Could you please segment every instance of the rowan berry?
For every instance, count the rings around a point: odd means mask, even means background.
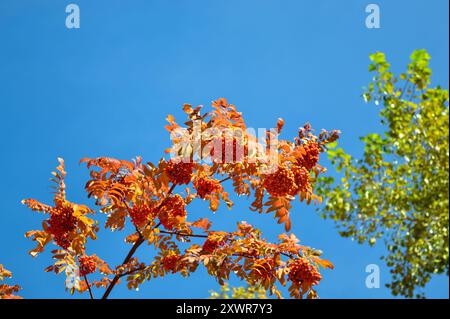
[[[310,286],[318,284],[322,277],[314,265],[313,265],[305,258],[299,258],[292,262],[289,267],[289,272],[288,276],[289,280],[298,285],[305,284]]]
[[[165,172],[168,177],[170,182],[177,185],[187,184],[191,181],[194,165],[193,163],[187,162],[187,163],[180,161],[176,161],[171,158],[165,168]]]
[[[95,271],[97,267],[96,260],[94,256],[90,256],[85,255],[81,256],[78,259],[80,265],[79,270],[80,276],[84,276],[91,273],[95,272]]]
[[[219,181],[214,179],[204,177],[198,179],[194,181],[194,187],[197,191],[197,195],[198,194],[200,198],[204,198],[208,195],[214,193],[220,192],[222,190],[222,186],[221,186]]]
[[[294,175],[289,169],[284,166],[280,166],[274,173],[266,175],[264,179],[263,185],[264,187],[270,195],[278,197],[289,195],[295,192],[296,187]]]

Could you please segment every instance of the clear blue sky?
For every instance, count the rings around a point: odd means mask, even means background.
[[[82,187],[87,179],[86,169],[77,163],[81,157],[109,156],[126,159],[141,155],[148,161],[157,161],[170,141],[163,127],[166,113],[181,119],[181,104],[206,104],[218,97],[225,97],[242,111],[251,127],[272,127],[279,116],[286,120],[284,137],[294,136],[298,127],[308,121],[317,129],[340,129],[342,133],[341,145],[356,156],[362,151],[358,136],[380,130],[376,107],[365,105],[360,97],[363,88],[371,79],[367,71],[368,55],[377,50],[385,52],[396,70],[402,70],[414,48],[426,48],[432,56],[433,82],[448,88],[448,0],[417,0],[375,1],[381,7],[381,29],[371,30],[365,28],[365,7],[370,1],[353,0],[269,1],[258,0],[128,1],[73,1],[81,8],[81,29],[68,31],[65,26],[65,7],[70,1],[40,0],[0,0],[0,69],[1,151],[0,164],[2,171],[0,221],[0,262],[14,272],[14,282],[23,286],[22,296],[29,298],[60,298],[69,296],[64,292],[64,277],[44,273],[43,269],[51,263],[48,252],[34,259],[26,253],[34,246],[23,234],[40,226],[41,217],[20,205],[20,200],[29,196],[51,203],[49,178],[59,156],[65,158],[68,172],[68,193],[71,200],[89,204]],[[339,237],[332,222],[320,220],[314,208],[296,202],[293,212],[293,230],[304,244],[324,250],[325,257],[335,264],[335,271],[324,271],[324,279],[318,289],[322,298],[390,298],[387,288],[369,289],[365,287],[365,265],[373,263],[380,264],[382,285],[388,281],[390,275],[379,258],[384,252],[383,244],[370,248]],[[218,284],[200,270],[187,280],[173,275],[143,284],[139,292],[129,291],[122,285],[112,293],[112,297],[133,298],[202,298],[208,296],[208,289],[218,289]],[[244,200],[231,212],[224,209],[212,217],[216,229],[228,228],[238,220],[245,220],[259,226],[271,240],[284,229],[269,216],[257,216],[247,209],[249,203]],[[111,234],[102,229],[99,241],[89,244],[88,253],[95,252],[112,264],[120,263],[129,248],[123,244],[124,233]],[[448,297],[448,277],[437,276],[426,290],[428,297]],[[208,213],[202,205],[194,204],[191,209],[194,218]],[[152,253],[147,247],[141,247],[139,257],[148,259]]]

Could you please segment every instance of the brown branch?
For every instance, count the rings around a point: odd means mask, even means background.
[[[172,231],[167,231],[161,230],[158,232],[171,235],[176,235],[186,237],[191,237],[204,238],[208,238],[208,235],[193,234],[189,234],[180,232]]]
[[[83,276],[89,292],[90,296],[91,299],[95,299],[94,298],[90,285],[90,284],[86,275]]]
[[[120,277],[120,278],[125,276],[130,275],[138,271],[143,270],[147,267],[145,266],[146,267],[141,267],[134,269],[131,270],[127,272],[123,273],[119,275]]]
[[[229,176],[221,180],[219,180],[219,183],[222,183],[226,181],[231,179],[231,177]]]
[[[175,235],[185,237],[208,238],[208,235],[194,234],[190,234],[174,231],[168,231],[160,230],[160,234],[161,233],[172,235]],[[278,253],[291,259],[295,259],[296,258],[295,255],[294,255],[287,253],[282,252],[278,252]],[[250,255],[241,255],[241,257],[250,257]]]
[[[136,251],[139,247],[145,240],[145,239],[139,231],[139,237],[132,247],[122,263],[122,265],[127,264],[131,259]],[[120,275],[116,274],[111,282],[107,288],[103,296],[102,295],[102,299],[107,299],[113,289],[121,277]],[[165,198],[164,199],[157,208],[157,211],[159,211],[168,198],[172,193],[176,185],[177,184],[173,184],[169,190]],[[150,222],[144,227],[144,229],[149,226]]]
[[[136,251],[139,247],[145,240],[143,237],[139,237],[130,250],[128,254],[122,263],[122,265],[128,263]],[[119,280],[120,279],[120,275],[116,274],[116,275],[113,279],[102,297],[102,299],[107,299],[110,293]]]
[[[173,232],[169,231],[160,230],[160,234],[161,233],[172,235],[176,235],[186,237],[206,238],[208,238],[208,235],[194,234],[188,234],[180,232],[172,231]],[[295,255],[287,253],[281,252],[277,252],[280,254],[291,259],[295,259],[296,258]],[[246,255],[235,255],[238,256],[251,258],[250,257],[254,258],[252,257],[254,256]]]
[[[279,252],[280,254],[285,256],[291,259],[295,259],[296,258],[295,255],[290,254],[282,252]]]
[[[102,298],[103,299],[107,299],[111,291],[117,283],[119,279],[127,275],[133,274],[134,272],[145,269],[145,267],[139,267],[141,268],[134,269],[122,274],[116,274],[106,291]],[[190,234],[174,231],[170,231],[160,230],[160,233],[179,236],[188,237],[204,238],[208,238],[208,235],[194,234]],[[137,249],[145,240],[141,235],[138,240],[134,244],[127,256],[122,264],[128,263]],[[255,258],[257,257],[249,255],[241,254],[236,254],[233,256],[237,256],[249,258]],[[280,254],[292,259],[295,257],[290,254],[279,252]],[[153,228],[156,229],[159,225],[159,224]]]

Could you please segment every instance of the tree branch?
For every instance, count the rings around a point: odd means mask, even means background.
[[[95,299],[94,298],[90,285],[90,284],[86,275],[83,276],[89,292],[90,296],[91,299]]]
[[[134,254],[141,244],[145,241],[143,237],[139,237],[130,250],[126,257],[122,263],[122,265],[128,263]],[[117,274],[115,276],[109,285],[107,289],[102,297],[102,299],[107,299],[110,293],[114,287],[117,283],[121,276]]]
[[[122,265],[127,264],[131,259],[136,251],[139,247],[145,240],[140,231],[139,233],[139,237],[132,247],[122,263]],[[102,295],[102,299],[107,299],[113,289],[119,280],[122,276],[118,274],[116,274],[111,282],[107,288],[103,296]],[[176,185],[177,184],[172,184],[172,185],[163,201],[162,201],[159,206],[158,204],[157,211],[159,211],[166,201],[167,199],[172,193]],[[144,228],[144,229],[148,227],[150,223],[150,221]]]
[[[231,179],[231,177],[229,176],[221,180],[219,180],[219,183],[222,183],[226,181]]]
[[[161,230],[158,232],[166,234],[175,235],[186,237],[193,237],[204,238],[208,238],[208,235],[192,234],[188,234],[180,232],[172,231],[167,231]]]
[[[133,269],[127,272],[123,273],[119,275],[120,277],[120,278],[125,276],[130,275],[138,271],[143,270],[147,267],[138,267],[140,268]]]

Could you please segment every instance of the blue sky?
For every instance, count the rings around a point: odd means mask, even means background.
[[[365,8],[369,1],[354,0],[338,1],[265,1],[261,0],[123,1],[74,1],[81,9],[81,29],[69,30],[65,27],[65,7],[71,2],[59,0],[0,0],[0,107],[2,118],[1,132],[2,204],[0,211],[0,262],[14,273],[14,281],[24,287],[21,295],[27,298],[65,298],[64,277],[42,272],[51,263],[48,252],[34,259],[26,253],[34,245],[22,235],[27,231],[40,228],[41,217],[19,204],[21,199],[31,197],[51,203],[50,171],[54,169],[57,157],[65,157],[69,200],[90,204],[83,190],[88,171],[77,163],[81,157],[108,156],[127,159],[140,155],[147,161],[157,161],[170,142],[163,126],[168,112],[181,120],[183,103],[208,105],[214,98],[225,97],[242,111],[249,126],[271,128],[279,117],[286,119],[284,137],[293,137],[298,127],[308,121],[317,129],[338,129],[342,131],[341,145],[355,156],[361,153],[359,136],[380,130],[376,107],[365,105],[360,97],[363,88],[371,80],[367,70],[369,53],[384,51],[397,72],[403,69],[413,49],[426,48],[432,56],[433,82],[448,88],[448,2],[444,0],[416,0],[376,1],[381,10],[381,29],[366,29],[364,22],[366,17]],[[321,220],[313,208],[296,202],[293,211],[293,229],[303,244],[324,250],[324,256],[336,265],[333,271],[326,271],[318,290],[322,298],[391,298],[388,288],[366,289],[364,281],[366,264],[380,264],[382,285],[389,281],[389,272],[378,258],[385,252],[382,243],[370,248],[339,237],[332,222]],[[117,298],[206,298],[210,289],[218,289],[218,284],[201,269],[187,280],[176,275],[144,283],[139,292],[129,291],[123,285],[115,289],[111,296]],[[215,223],[214,229],[230,229],[237,220],[246,220],[262,229],[268,239],[273,239],[284,230],[269,216],[260,216],[248,211],[249,201],[241,200],[231,212],[224,209],[212,216],[201,203],[191,207],[193,218],[207,214]],[[124,233],[109,233],[102,228],[99,241],[89,244],[88,253],[95,252],[113,265],[121,262],[129,248],[123,244]],[[436,276],[426,289],[427,297],[448,297],[448,276]],[[149,259],[152,253],[148,247],[141,247],[139,258]]]

